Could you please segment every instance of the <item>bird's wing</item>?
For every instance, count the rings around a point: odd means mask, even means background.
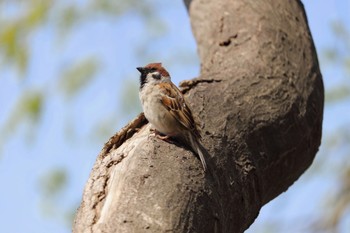
[[[171,114],[173,116],[187,129],[192,130],[190,131],[199,138],[200,138],[200,134],[195,121],[193,117],[192,113],[190,109],[186,103],[182,94],[180,90],[172,83],[160,83],[160,88],[162,91],[162,102],[165,107]]]

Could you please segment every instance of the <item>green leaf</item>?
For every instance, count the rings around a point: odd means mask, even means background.
[[[327,91],[325,97],[326,102],[330,103],[340,101],[345,99],[349,97],[350,95],[350,87],[346,85],[342,85],[344,86],[338,86],[332,89]]]
[[[99,65],[96,59],[92,58],[88,58],[80,62],[69,67],[65,70],[63,72],[61,76],[62,77],[59,84],[60,89],[69,97],[71,97],[75,94],[76,94],[91,81],[94,76],[97,72],[99,67]]]
[[[17,45],[18,29],[15,24],[11,24],[4,28],[5,29],[0,30],[0,52],[4,53],[4,55],[10,58],[12,58],[15,56],[16,48],[18,47]]]
[[[22,117],[27,117],[36,122],[38,121],[40,117],[42,112],[43,100],[43,94],[40,92],[30,92],[23,95],[18,104],[17,111]]]
[[[326,60],[326,61],[331,62],[335,62],[339,57],[338,51],[337,50],[333,48],[334,49],[330,48],[328,48],[324,50],[323,55]]]
[[[46,197],[54,197],[60,194],[66,187],[68,178],[66,170],[65,170],[61,168],[57,168],[50,171],[41,178],[40,182],[40,186],[41,190]]]
[[[48,0],[43,1],[41,0],[33,0],[32,3],[28,9],[29,9],[26,13],[23,18],[23,23],[28,29],[33,28],[37,26],[41,23],[45,22],[45,19],[49,12],[50,7],[53,8],[52,1]]]

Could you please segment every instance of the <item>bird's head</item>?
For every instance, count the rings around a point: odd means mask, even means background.
[[[140,78],[140,88],[141,88],[147,83],[151,83],[156,84],[154,83],[169,82],[170,80],[170,76],[169,74],[163,66],[162,68],[162,63],[151,63],[143,67],[137,67],[137,70],[141,73]]]

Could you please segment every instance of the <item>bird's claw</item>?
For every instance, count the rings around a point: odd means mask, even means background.
[[[150,129],[151,133],[150,136],[154,136],[162,140],[169,142],[171,142],[171,136],[167,135],[163,135],[158,131],[155,129],[150,128],[152,129]]]

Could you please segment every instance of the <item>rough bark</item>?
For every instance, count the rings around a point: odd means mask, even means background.
[[[188,150],[149,136],[150,127],[142,114],[108,141],[98,157],[85,188],[83,199],[74,223],[73,232],[243,232],[256,218],[262,206],[286,190],[311,164],[320,144],[323,113],[324,91],[315,50],[301,1],[249,0],[195,0],[186,1],[201,60],[201,77],[182,83],[183,91],[195,114],[202,122],[203,143],[210,153],[209,168],[211,172],[204,173],[199,160]]]

